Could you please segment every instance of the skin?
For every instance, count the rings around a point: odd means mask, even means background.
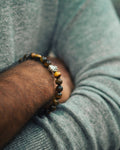
[[[53,78],[47,69],[40,64],[40,63],[33,60],[28,60],[12,68],[5,72],[0,74],[0,122],[0,149],[2,149],[7,142],[13,138],[28,121],[34,114],[38,109],[48,104],[53,97],[54,95],[54,91],[55,87]],[[50,58],[54,64],[58,66],[59,70],[62,74],[63,84],[63,89],[64,87],[62,99],[61,98],[60,103],[62,103],[66,101],[69,97],[73,88],[74,87],[70,76],[69,73],[62,62],[59,60],[54,58]]]

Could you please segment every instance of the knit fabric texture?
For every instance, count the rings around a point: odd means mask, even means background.
[[[51,50],[53,51],[58,58],[62,59],[69,69],[75,84],[75,88],[67,102],[59,105],[57,110],[53,112],[48,116],[44,116],[41,118],[38,116],[33,117],[21,131],[3,150],[120,150],[120,25],[118,16],[120,15],[119,11],[120,5],[119,0],[112,1],[113,3],[109,0],[35,0],[4,0],[0,2],[0,70],[4,69],[15,62],[26,53],[35,52],[44,55],[48,55]],[[117,14],[115,10],[114,5],[117,11]]]

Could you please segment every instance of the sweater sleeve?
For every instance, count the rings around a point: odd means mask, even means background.
[[[107,150],[116,150],[120,149],[120,41],[120,26],[119,21],[111,4],[110,0],[63,0],[59,0],[58,15],[56,22],[56,28],[53,39],[52,48],[57,56],[63,60],[69,69],[75,84],[75,88],[69,99],[66,103],[59,105],[57,110],[48,116],[44,116],[41,118],[37,116],[27,124],[19,134],[5,149],[6,150],[14,149],[21,150],[25,149],[44,150]]]
[[[111,3],[110,0],[76,0],[74,1],[60,1],[59,5],[58,18],[56,26],[56,31],[54,37],[53,46],[55,54],[65,62],[71,73],[75,83],[76,87],[71,96],[71,97],[64,106],[67,110],[71,116],[73,120],[73,128],[77,128],[76,135],[71,133],[73,133],[72,129],[67,133],[73,134],[69,136],[75,137],[75,140],[78,145],[79,149],[90,149],[94,150],[99,149],[103,149],[105,150],[112,149],[116,150],[120,148],[120,41],[120,26],[119,21]],[[70,121],[65,120],[65,124]]]

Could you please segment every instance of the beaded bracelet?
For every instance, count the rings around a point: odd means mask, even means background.
[[[57,71],[59,70],[58,69],[57,66],[52,65],[50,60],[46,59],[48,58],[35,53],[30,53],[32,54],[27,55],[29,54],[24,55],[24,57],[19,60],[19,64],[20,63],[26,60],[30,59],[40,62],[46,67],[47,67],[50,73],[54,76],[56,85],[57,85],[55,91],[55,95],[53,99],[49,105],[50,106],[45,106],[45,107],[39,110],[38,115],[40,116],[44,114],[48,114],[53,111],[56,110],[57,105],[59,104],[59,100],[62,96],[62,93],[61,93],[63,89],[63,87],[61,85],[63,81],[62,80],[60,77],[61,77],[61,73]]]

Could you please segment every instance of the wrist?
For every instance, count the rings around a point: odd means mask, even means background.
[[[7,91],[7,93],[11,93],[10,95],[14,97],[16,94],[18,89],[18,93],[17,97],[19,100],[24,102],[32,107],[31,110],[33,112],[37,110],[37,109],[41,107],[53,97],[54,93],[54,80],[48,70],[42,66],[43,65],[33,60],[28,60],[12,68],[4,73],[3,73],[1,81],[2,81],[4,85],[3,84],[4,91]]]
[[[1,74],[0,75],[0,107],[0,120],[1,118],[0,129],[1,134],[0,137],[0,147],[4,147],[2,146],[9,141],[32,116],[33,114],[53,97],[54,93],[54,81],[51,75],[47,69],[43,67],[40,63],[30,60],[29,60],[20,64]],[[6,127],[6,130],[3,129]]]
[[[62,92],[63,88],[61,85],[62,83],[61,76],[61,72],[57,71],[58,69],[58,67],[51,64],[51,61],[46,57],[39,55],[41,54],[31,53],[31,54],[27,54],[19,60],[20,63],[25,61],[28,60],[33,60],[39,62],[41,64],[42,62],[42,64],[49,72],[50,73],[52,74],[52,77],[54,77],[56,85],[55,92],[55,94],[52,101],[50,99],[49,103],[47,103],[43,109],[38,112],[40,116],[44,114],[48,114],[52,111],[56,110],[56,106],[58,105],[60,101],[57,100],[61,99],[62,95],[61,90]]]
[[[25,85],[27,85],[26,87],[22,88],[23,89],[25,88],[25,90],[29,96],[29,99],[34,99],[34,100],[36,103],[38,108],[42,106],[51,99],[54,95],[54,80],[53,78],[47,69],[41,64],[40,63],[33,60],[29,60],[24,62],[19,65],[20,66],[20,70],[21,74],[19,75],[18,76],[19,84],[21,84],[21,82],[24,87],[23,82],[24,82]]]

